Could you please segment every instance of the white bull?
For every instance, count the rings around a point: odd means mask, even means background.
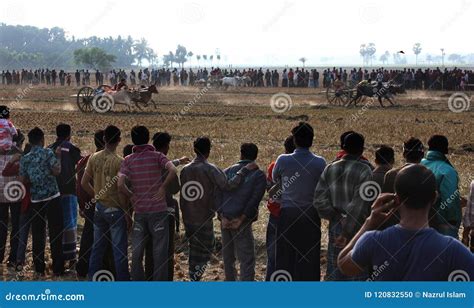
[[[225,77],[221,79],[221,82],[222,86],[226,87],[226,88],[230,86],[234,87],[238,87],[243,85],[243,78],[241,77],[236,76],[234,77]]]

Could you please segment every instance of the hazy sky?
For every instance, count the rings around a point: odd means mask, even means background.
[[[78,1],[52,0],[31,1],[19,0],[0,0],[0,22],[48,27],[58,26],[64,28],[69,36],[83,37],[92,35],[103,36],[131,35],[135,38],[145,37],[160,56],[176,48],[176,44],[182,44],[195,54],[215,54],[218,48],[224,61],[231,63],[262,64],[295,64],[302,55],[308,59],[307,65],[320,63],[322,57],[330,58],[329,62],[343,64],[361,61],[358,52],[361,43],[374,42],[377,48],[377,57],[386,50],[392,53],[402,49],[412,58],[412,45],[419,41],[422,45],[421,62],[425,58],[424,54],[440,55],[440,47],[445,47],[446,53],[474,53],[474,44],[472,36],[472,21],[474,17],[474,0],[425,1],[407,0],[392,1],[352,0],[317,1],[305,0],[188,0],[159,1],[85,0]]]

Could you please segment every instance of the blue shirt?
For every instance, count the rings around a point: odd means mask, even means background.
[[[280,155],[276,161],[275,166],[273,170],[272,177],[275,183],[281,182],[281,197],[280,201],[282,208],[289,207],[294,207],[302,209],[312,206],[315,189],[318,183],[320,177],[326,165],[325,159],[312,153],[306,148],[298,148],[291,154],[286,154]]]
[[[451,274],[456,271],[465,271],[472,281],[474,277],[474,255],[459,241],[451,237],[445,236],[430,228],[415,231],[404,229],[399,224],[380,231],[374,231],[366,232],[357,242],[352,252],[352,260],[360,266],[369,270],[370,280],[393,281],[447,281]]]
[[[59,193],[59,189],[57,183],[56,178],[52,173],[52,168],[59,163],[59,161],[51,149],[47,148],[43,148],[40,146],[33,146],[30,152],[22,157],[20,161],[20,176],[27,177],[31,185],[30,189],[31,195],[31,200],[38,202],[52,197]]]

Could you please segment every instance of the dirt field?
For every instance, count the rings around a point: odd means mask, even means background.
[[[396,165],[402,164],[401,143],[411,135],[426,141],[431,134],[440,133],[449,137],[451,153],[450,159],[459,173],[462,195],[466,195],[468,183],[474,178],[474,138],[472,132],[474,125],[473,105],[468,111],[457,113],[448,110],[448,98],[453,93],[416,91],[399,96],[397,102],[399,106],[383,109],[378,107],[378,103],[367,100],[356,108],[328,106],[322,89],[243,88],[225,91],[210,90],[205,92],[193,87],[163,88],[155,98],[159,105],[156,110],[151,108],[143,112],[131,112],[122,108],[106,114],[86,114],[79,112],[74,99],[68,96],[77,92],[76,88],[48,88],[40,87],[10,88],[0,88],[0,103],[11,106],[12,122],[25,132],[35,126],[43,128],[47,135],[47,143],[53,142],[56,126],[60,121],[71,124],[74,131],[73,141],[87,154],[93,151],[93,131],[112,123],[123,130],[123,145],[130,143],[130,129],[137,124],[146,125],[152,133],[165,130],[173,136],[169,157],[193,156],[192,142],[197,136],[206,135],[213,140],[210,161],[223,168],[239,160],[239,145],[244,142],[255,142],[259,148],[258,164],[266,170],[267,165],[283,151],[282,143],[294,124],[302,120],[309,121],[315,129],[316,136],[312,151],[331,161],[339,148],[339,134],[350,129],[363,133],[366,138],[366,155],[373,161],[375,149],[382,144],[393,146],[396,151]],[[258,257],[257,280],[263,280],[265,272],[265,235],[267,212],[262,203],[259,219],[254,225]],[[221,255],[217,257],[205,274],[205,280],[223,280],[223,267]],[[187,258],[182,251],[176,255],[177,262],[175,280],[187,280]],[[290,103],[276,106],[271,103],[273,95],[283,91],[290,96]],[[4,268],[3,279],[10,280],[15,277]],[[323,229],[323,250],[327,241],[327,232]],[[321,253],[324,265],[325,253]],[[28,258],[32,255],[29,249]]]

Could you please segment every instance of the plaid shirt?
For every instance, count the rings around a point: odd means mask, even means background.
[[[126,176],[130,182],[133,194],[131,201],[134,208],[135,212],[139,213],[162,212],[167,210],[167,206],[166,199],[157,200],[155,196],[162,184],[162,172],[169,160],[163,153],[157,152],[152,145],[141,145],[133,147],[133,153],[125,158],[121,165],[120,174]]]
[[[362,184],[372,179],[372,172],[370,168],[367,164],[358,161],[359,157],[349,155],[345,155],[342,159],[328,165],[322,174],[316,187],[313,204],[316,208],[321,218],[334,222],[343,219],[342,234],[350,239],[356,233],[370,212],[370,207],[371,203],[362,199],[363,195],[360,190]]]

